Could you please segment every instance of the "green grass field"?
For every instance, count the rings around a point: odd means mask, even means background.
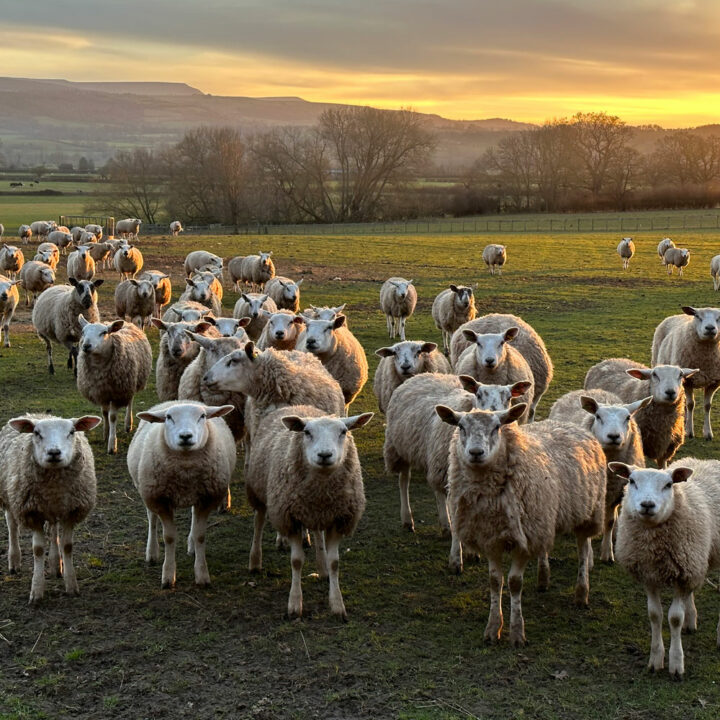
[[[97,508],[76,533],[75,550],[81,597],[65,598],[61,580],[48,579],[46,598],[36,609],[27,605],[31,572],[29,537],[23,537],[23,573],[3,576],[0,603],[0,718],[381,718],[444,720],[464,718],[717,718],[720,713],[720,654],[714,642],[720,598],[709,584],[698,594],[699,632],[684,638],[687,678],[680,684],[646,670],[650,639],[644,591],[619,567],[597,563],[591,575],[590,609],[576,610],[571,595],[577,568],[574,538],[558,538],[551,560],[551,590],[538,594],[533,571],[527,570],[523,603],[529,645],[521,651],[482,643],[489,604],[487,564],[470,560],[462,576],[451,576],[446,569],[448,542],[441,538],[432,492],[418,476],[410,487],[417,532],[410,534],[400,526],[397,480],[385,473],[382,460],[383,418],[379,413],[368,427],[355,433],[366,479],[367,509],[355,536],[341,545],[341,582],[350,621],[342,625],[327,613],[327,584],[312,577],[313,563],[307,564],[303,583],[307,617],[291,623],[283,618],[291,579],[288,555],[274,550],[274,532],[266,531],[265,573],[252,577],[246,570],[253,525],[239,468],[234,476],[232,512],[212,518],[208,536],[208,562],[213,583],[207,590],[193,587],[191,560],[179,552],[177,589],[160,590],[160,568],[144,566],[145,511],[126,470],[126,436],[116,457],[106,456],[98,429],[89,434],[96,457],[99,492]],[[373,350],[390,343],[378,305],[379,284],[392,274],[414,278],[420,296],[416,313],[408,322],[408,338],[441,341],[429,315],[432,299],[450,282],[479,284],[476,295],[479,312],[511,312],[522,316],[542,334],[555,364],[555,379],[538,410],[542,419],[559,394],[581,387],[586,370],[605,356],[626,356],[649,363],[652,333],[658,322],[684,305],[718,305],[709,275],[709,259],[720,251],[720,233],[675,235],[677,244],[690,247],[693,256],[684,278],[666,276],[655,251],[660,234],[636,235],[637,254],[628,272],[622,271],[614,235],[506,235],[509,261],[502,277],[490,277],[479,259],[487,239],[460,235],[368,237],[230,237],[140,238],[147,267],[171,270],[177,297],[182,281],[181,260],[190,249],[204,248],[224,257],[271,249],[280,274],[304,278],[303,304],[347,304],[348,322],[366,349],[373,373],[377,360]],[[61,350],[56,351],[57,375],[47,375],[44,345],[34,335],[23,306],[12,327],[12,348],[0,350],[0,423],[27,410],[47,410],[70,417],[97,411],[79,396]],[[678,454],[719,458],[720,443],[693,439]],[[115,275],[106,274],[109,281],[100,291],[103,316],[110,319]],[[352,412],[378,409],[369,382]],[[137,399],[136,411],[155,404],[154,379]],[[227,291],[223,305],[230,314],[237,295]],[[180,513],[179,531],[187,532],[187,513]],[[155,351],[157,332],[149,333]]]
[[[18,227],[22,224],[29,224],[36,220],[53,220],[57,222],[60,215],[81,215],[88,202],[89,197],[77,196],[18,196],[0,196],[0,221],[5,227],[4,240],[17,238]]]

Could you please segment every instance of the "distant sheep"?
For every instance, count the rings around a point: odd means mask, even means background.
[[[134,278],[142,269],[144,261],[141,251],[132,245],[126,244],[120,246],[115,253],[113,262],[115,269],[120,275],[120,280],[130,279]]]
[[[28,244],[33,234],[30,226],[25,224],[19,225],[18,236],[23,244]]]
[[[67,266],[67,276],[76,280],[92,280],[95,274],[95,263],[86,246],[80,246],[73,252],[68,255]]]
[[[212,253],[202,250],[197,250],[189,253],[184,260],[184,270],[187,277],[191,277],[193,273],[199,270],[205,266],[210,266],[215,269],[220,273],[222,272],[223,264],[222,258]]]
[[[86,231],[93,234],[97,242],[101,241],[103,236],[103,229],[101,225],[95,224],[88,224],[84,227]]]
[[[673,268],[678,267],[678,276],[683,277],[683,268],[689,264],[690,258],[690,252],[688,249],[675,247],[667,249],[663,257],[663,262],[666,267],[668,276],[673,274]]]
[[[394,338],[399,334],[401,341],[406,341],[405,327],[407,319],[413,314],[417,303],[417,292],[413,284],[413,280],[409,280],[399,277],[391,277],[383,283],[380,292],[380,307],[386,318],[387,328],[389,337]]]
[[[4,337],[4,347],[10,347],[9,330],[15,311],[19,301],[19,295],[17,287],[21,280],[12,280],[0,274],[0,328]]]
[[[482,258],[488,268],[493,276],[497,270],[498,275],[502,275],[502,268],[505,264],[507,259],[506,246],[497,244],[489,244],[483,249]]]
[[[711,260],[710,268],[710,272],[713,282],[713,287],[715,291],[720,290],[720,255],[715,255]]]
[[[51,267],[55,271],[59,262],[60,256],[60,252],[59,248],[56,244],[49,242],[39,244],[36,251],[36,255],[32,260],[43,262]]]
[[[436,296],[431,309],[432,317],[436,326],[442,333],[444,352],[448,355],[451,336],[461,325],[474,319],[477,313],[474,298],[474,287],[451,284],[448,289],[444,290]]]
[[[96,264],[96,269],[103,271],[110,263],[110,258],[114,256],[115,251],[112,243],[105,241],[107,242],[97,242],[85,246],[88,252]]]
[[[19,274],[19,278],[22,283],[26,298],[25,306],[30,306],[30,297],[32,294],[32,304],[34,305],[37,296],[55,283],[55,273],[50,266],[38,261],[30,261],[23,266]]]
[[[23,252],[16,246],[10,245],[3,243],[0,247],[0,274],[4,274],[11,279],[15,279],[17,275],[20,271],[25,261]]]
[[[184,229],[180,221],[177,220],[170,223],[170,232],[173,237],[177,237],[180,233],[184,231]]]
[[[260,252],[254,255],[250,255],[240,258],[233,258],[232,263],[231,277],[237,288],[239,289],[238,281],[250,285],[252,291],[262,291],[266,282],[275,277],[275,269],[274,264],[271,258],[272,251],[268,252]],[[235,277],[239,265],[239,276],[236,281]]]
[[[116,287],[114,296],[116,313],[119,318],[128,319],[144,330],[152,317],[155,309],[155,291],[151,281],[130,279],[120,282]]]
[[[665,237],[658,245],[657,250],[659,258],[661,263],[664,263],[664,255],[666,251],[670,248],[674,248],[675,244],[672,239]]]
[[[117,221],[115,228],[115,234],[122,238],[132,238],[137,240],[141,225],[142,225],[142,220],[137,218],[128,218]]]
[[[628,269],[630,261],[635,253],[635,245],[631,237],[624,237],[617,247],[617,253],[620,257],[622,259],[623,269]]]
[[[60,251],[65,255],[68,247],[73,243],[73,237],[70,233],[59,230],[54,230],[45,236],[47,242],[52,243],[57,246]]]
[[[265,291],[274,301],[279,309],[289,310],[294,313],[298,313],[300,306],[300,286],[303,282],[303,278],[298,281],[294,281],[289,278],[281,276],[276,276],[265,283]]]
[[[57,227],[57,224],[53,221],[35,221],[30,224],[30,227],[32,233],[36,238],[45,237]]]
[[[154,317],[160,318],[163,308],[170,303],[172,292],[171,280],[169,275],[157,270],[147,270],[136,276],[138,280],[149,280],[153,285],[155,292],[155,302]]]

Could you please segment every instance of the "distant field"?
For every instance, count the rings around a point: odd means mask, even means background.
[[[70,215],[82,214],[84,208],[89,199],[78,199],[74,197],[40,196],[0,196],[0,221],[5,227],[5,236],[16,235],[20,224],[29,224],[35,220],[57,220],[61,214]]]

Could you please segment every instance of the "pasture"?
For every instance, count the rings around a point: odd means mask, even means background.
[[[206,553],[213,585],[204,590],[193,586],[191,560],[179,551],[177,588],[160,590],[160,567],[144,565],[146,514],[125,467],[128,438],[121,432],[119,455],[106,456],[100,429],[88,434],[97,459],[98,506],[76,533],[75,554],[81,596],[65,598],[61,580],[49,578],[44,601],[36,608],[27,606],[31,569],[29,535],[23,535],[23,571],[17,576],[6,575],[6,529],[0,530],[3,582],[0,591],[0,718],[306,718],[392,718],[434,720],[469,718],[716,718],[720,713],[720,653],[714,645],[720,597],[708,583],[698,595],[699,631],[684,638],[686,677],[681,684],[646,670],[651,638],[644,591],[619,567],[596,563],[590,579],[590,609],[578,610],[571,599],[577,564],[574,538],[559,538],[551,557],[551,590],[538,594],[532,565],[527,569],[523,599],[528,646],[517,652],[505,641],[494,647],[482,643],[489,605],[487,563],[471,560],[460,577],[447,573],[448,541],[441,539],[433,495],[420,476],[410,484],[416,532],[410,535],[400,524],[397,479],[386,474],[382,462],[383,418],[379,413],[367,427],[355,433],[366,482],[367,509],[355,536],[341,545],[340,579],[350,622],[342,625],[328,613],[326,583],[313,578],[310,554],[304,572],[305,619],[289,623],[284,617],[290,583],[289,555],[274,550],[274,531],[265,529],[265,572],[253,577],[246,571],[253,517],[243,493],[241,461],[234,477],[232,511],[211,517]],[[635,235],[637,254],[625,272],[615,251],[616,235],[391,236],[375,237],[139,237],[146,268],[171,271],[175,298],[183,289],[182,259],[189,250],[203,248],[225,257],[271,249],[279,274],[304,278],[301,304],[347,304],[348,323],[367,351],[372,377],[350,412],[377,410],[371,382],[378,348],[390,344],[378,303],[379,286],[391,274],[414,278],[420,301],[408,325],[408,338],[441,341],[429,315],[433,297],[450,282],[477,283],[478,313],[509,312],[522,316],[541,333],[555,364],[555,379],[537,411],[541,420],[559,394],[581,387],[586,370],[605,356],[626,356],[648,364],[653,330],[659,321],[685,304],[706,306],[720,303],[709,277],[709,259],[720,251],[719,232],[674,234],[675,242],[692,250],[684,278],[667,276],[655,252],[660,233]],[[47,374],[45,347],[35,336],[22,300],[11,330],[12,348],[0,348],[0,423],[27,410],[48,410],[66,417],[98,412],[77,393],[64,350],[57,349],[55,377]],[[506,242],[509,262],[501,277],[491,277],[479,259],[486,242]],[[677,456],[720,457],[720,442],[694,439]],[[107,272],[99,297],[103,320],[112,317],[116,274]],[[155,404],[154,379],[136,399],[136,412]],[[224,311],[230,315],[237,295],[226,288]],[[187,513],[179,514],[179,533],[188,532]],[[156,354],[157,330],[148,331]]]

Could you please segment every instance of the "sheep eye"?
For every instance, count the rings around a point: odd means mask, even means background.
[[[658,377],[656,373],[654,371],[651,376],[654,379],[658,379]]]
[[[168,415],[166,415],[166,421],[173,422],[174,424],[174,421],[172,417]]]
[[[42,437],[40,432],[36,429],[34,429],[33,433],[39,440]]]
[[[207,419],[207,415],[208,414],[204,413],[200,415],[200,420],[204,420]]]
[[[348,431],[346,430],[348,429],[342,429],[340,435],[342,436],[346,436]]]
[[[667,490],[671,489],[673,484],[672,482],[668,482],[665,486],[664,489]]]
[[[310,437],[311,437],[311,432],[307,429],[306,429],[303,431],[305,436]]]
[[[74,430],[76,429],[72,428],[69,433],[69,437],[70,436],[74,435],[76,431]]]
[[[633,486],[635,486],[635,482],[632,478],[630,479],[629,480],[629,484]]]
[[[328,327],[326,328],[325,328],[324,332],[330,332],[332,328]]]

